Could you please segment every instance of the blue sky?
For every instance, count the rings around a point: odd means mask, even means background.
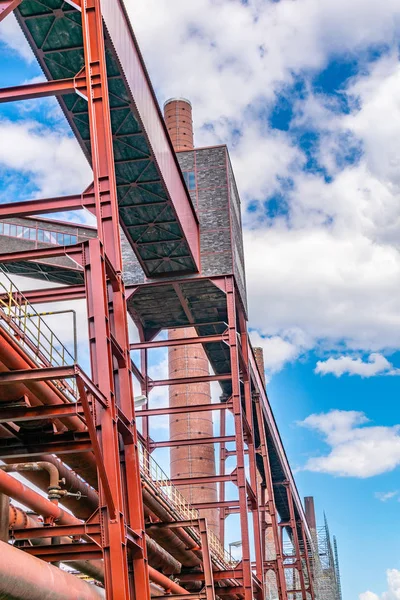
[[[125,1],[160,102],[179,94],[192,100],[197,145],[228,143],[242,199],[252,341],[264,347],[269,395],[302,496],[314,494],[320,522],[324,510],[339,544],[344,600],[395,600],[400,597],[399,485],[400,443],[397,404],[400,368],[399,336],[400,232],[400,71],[399,64],[400,10],[396,0],[371,0],[279,0],[218,0],[173,0],[174,11],[167,0]],[[0,109],[0,140],[7,138],[7,145],[0,143],[0,201],[80,192],[90,180],[90,172],[52,99]],[[40,77],[40,72],[11,18],[0,25],[0,86],[9,86]],[[162,373],[166,363],[160,353],[153,368]]]

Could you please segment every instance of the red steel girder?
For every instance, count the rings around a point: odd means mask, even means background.
[[[2,254],[0,255],[2,264],[24,261],[33,261],[44,260],[48,258],[67,256],[77,262],[80,268],[82,264],[83,244],[77,244],[64,247],[60,247],[56,246],[47,248],[41,248],[10,253]],[[70,267],[63,267],[64,268],[72,268]]]
[[[137,411],[136,417],[147,417],[180,414],[185,414],[193,412],[204,412],[224,410],[232,410],[232,404],[229,402],[220,402],[222,403],[217,403],[197,405],[182,406],[172,407],[167,407],[155,409],[148,409]]]
[[[2,407],[0,413],[0,424],[9,422],[30,421],[49,419],[58,419],[69,416],[83,416],[82,407],[77,403],[73,404],[67,404],[48,406],[44,405],[40,406],[30,406]]]
[[[130,344],[130,350],[136,350],[158,348],[179,346],[184,345],[211,343],[227,341],[227,334],[217,334],[215,335],[205,336],[201,336],[189,338],[176,339],[168,340],[158,340],[151,342],[144,342],[134,343]]]
[[[227,381],[233,379],[231,374],[218,374],[216,375],[200,376],[196,376],[184,378],[180,378],[163,380],[149,380],[149,385],[148,383],[150,389],[154,387],[184,384],[200,383],[204,382],[223,381]]]
[[[151,448],[163,448],[179,446],[186,446],[202,444],[211,444],[222,443],[235,442],[235,436],[231,436],[215,437],[199,437],[188,439],[168,440],[156,442],[152,442],[150,445]]]
[[[54,288],[49,288],[33,290],[28,290],[23,292],[24,296],[30,304],[51,303],[62,301],[70,301],[85,298],[85,285],[72,285],[70,286],[66,286]],[[4,301],[8,299],[9,295],[1,294],[0,299]]]
[[[4,204],[0,205],[0,218],[28,217],[33,215],[46,214],[71,210],[78,210],[83,208],[94,209],[94,193],[84,193],[82,194],[51,198],[24,201]]]
[[[228,481],[236,483],[237,481],[237,476],[235,472],[226,475],[204,476],[184,478],[174,478],[167,481],[176,486],[195,485],[201,485],[207,483],[213,483],[226,482]]]
[[[22,0],[0,0],[0,23],[7,16],[16,8],[18,7]]]
[[[69,78],[35,83],[0,89],[0,103],[10,102],[22,100],[28,100],[37,98],[67,94],[75,91],[76,87],[76,82],[75,78]]]
[[[88,543],[59,544],[57,545],[37,545],[24,547],[23,550],[29,554],[37,557],[48,562],[58,562],[56,561],[66,562],[80,559],[89,560],[97,560],[102,558],[102,549],[95,543],[88,542]]]

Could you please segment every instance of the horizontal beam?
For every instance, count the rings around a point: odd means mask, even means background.
[[[88,560],[95,560],[103,558],[103,551],[97,544],[88,542],[88,543],[61,544],[55,545],[31,546],[24,547],[23,551],[29,554],[37,557],[48,562],[63,562],[74,561],[79,559]]]
[[[167,522],[163,522],[147,523],[146,526],[146,530],[151,529],[155,530],[156,529],[171,529],[183,527],[199,527],[199,519],[193,520],[187,520]]]
[[[227,579],[242,580],[243,578],[243,569],[230,569],[232,570],[227,570],[213,571],[213,577],[214,581],[219,581]],[[196,581],[203,581],[205,578],[205,572],[197,572],[195,573],[183,573],[179,574],[179,578],[181,582]]]
[[[207,483],[232,482],[236,482],[236,475],[233,473],[225,475],[206,476],[183,478],[173,478],[167,481],[169,485],[171,483],[176,486],[191,485],[201,485]]]
[[[0,254],[0,260],[3,264],[8,263],[26,261],[33,261],[44,260],[48,258],[52,258],[68,256],[68,257],[73,259],[80,264],[82,259],[82,255],[83,251],[82,244],[75,244],[77,245],[63,246],[55,246],[47,248],[41,248],[10,253]]]
[[[227,341],[228,339],[227,335],[223,334],[216,334],[218,335],[202,336],[187,338],[159,340],[148,342],[131,343],[130,347],[131,350],[137,350],[157,348],[170,347],[184,345],[212,343]]]
[[[42,381],[64,379],[75,378],[76,374],[76,370],[75,366],[65,366],[61,367],[48,367],[29,369],[10,371],[0,373],[0,385],[9,385],[10,383],[14,383],[30,381]]]
[[[25,217],[33,215],[48,214],[72,210],[79,210],[85,207],[90,208],[95,206],[94,195],[92,192],[87,194],[69,195],[69,196],[32,200],[16,202],[4,204],[0,206],[0,218],[6,218]]]
[[[233,435],[231,436],[210,437],[175,440],[168,440],[157,442],[151,442],[151,448],[161,448],[176,447],[185,446],[200,445],[209,444],[224,443],[235,442],[236,438]]]
[[[16,8],[18,7],[22,0],[0,0],[0,23],[7,16]]]
[[[240,504],[239,500],[224,500],[226,501],[207,502],[199,503],[191,502],[190,507],[199,510],[226,509],[228,510],[233,509],[240,508]]]
[[[43,97],[64,95],[76,91],[75,80],[74,78],[67,78],[69,79],[52,80],[38,83],[34,83],[0,89],[0,103],[34,99]]]
[[[191,377],[179,378],[163,380],[149,380],[149,387],[151,388],[160,386],[179,385],[198,383],[206,382],[221,381],[227,381],[232,379],[232,374],[221,374],[219,375],[197,376]]]
[[[137,410],[135,416],[138,417],[147,417],[168,415],[181,414],[200,412],[207,412],[221,410],[232,410],[233,406],[231,402],[220,402],[218,403],[211,403],[207,404],[183,406],[171,407],[171,406],[155,409]]]
[[[51,303],[62,301],[70,301],[85,298],[86,293],[84,285],[73,285],[64,287],[41,289],[24,291],[23,294],[30,304]],[[7,294],[0,295],[0,300],[6,301],[9,297]]]
[[[44,454],[65,454],[91,452],[92,450],[92,445],[90,440],[87,435],[85,439],[78,438],[76,439],[70,439],[63,441],[58,439],[62,434],[57,435],[57,441],[47,442],[40,442],[20,443],[12,445],[8,443],[0,442],[0,460],[11,458],[24,458],[43,455]]]
[[[48,367],[10,371],[0,373],[0,385],[8,385],[11,383],[31,381],[43,381],[67,379],[75,378],[82,381],[85,387],[105,409],[108,405],[106,398],[82,370],[78,365],[70,365],[72,366]]]
[[[19,530],[12,530],[12,538],[19,540],[67,536],[83,536],[100,535],[100,525],[97,523],[83,523],[80,525],[58,525],[50,527],[41,527],[27,528]]]
[[[72,416],[82,416],[82,407],[77,403],[75,404],[65,404],[49,406],[39,406],[29,407],[21,406],[10,408],[9,407],[1,408],[0,413],[0,423],[14,422],[14,423],[27,420],[31,421],[47,419],[56,419]]]

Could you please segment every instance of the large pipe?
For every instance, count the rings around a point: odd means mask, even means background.
[[[58,505],[54,504],[0,469],[0,492],[5,493],[14,499],[26,505],[31,509],[45,517],[53,517],[60,524],[70,525],[81,524],[80,520],[61,509]],[[149,554],[149,558],[154,565],[158,568],[162,568],[166,573],[179,573],[181,569],[181,564],[169,554],[154,541],[147,538],[146,543]],[[37,527],[37,522],[32,525]]]
[[[78,578],[18,549],[8,543],[0,542],[0,600],[97,600],[106,596],[103,589],[85,582]]]
[[[165,589],[167,593],[177,594],[181,595],[189,593],[186,589],[180,586],[164,575],[150,566],[149,567],[149,576],[150,580],[159,585]]]
[[[73,513],[77,517],[83,519],[87,519],[98,507],[99,500],[97,491],[87,483],[74,471],[69,468],[59,459],[52,455],[41,455],[37,457],[37,461],[51,463],[57,468],[60,479],[64,480],[63,488],[69,492],[81,495],[80,499],[74,496],[64,496],[62,501],[63,505]],[[24,477],[32,483],[44,491],[46,491],[48,486],[48,481],[46,473],[39,471],[28,472],[24,472]],[[8,464],[15,463],[25,463],[27,458],[16,458],[14,459],[8,459],[4,461]],[[88,464],[91,468],[91,459]]]
[[[63,525],[80,524],[80,520],[61,509],[58,505],[54,504],[33,490],[0,469],[0,492],[9,496],[27,506],[37,513],[47,517],[53,517],[59,524]]]

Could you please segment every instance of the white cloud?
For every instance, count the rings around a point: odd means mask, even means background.
[[[306,339],[301,331],[295,329],[283,332],[282,335],[265,336],[254,330],[250,332],[251,341],[254,347],[260,347],[263,349],[265,370],[268,376],[278,371],[288,362],[294,361],[303,352],[309,347],[309,340]]]
[[[400,30],[398,0],[387,0],[383,12],[380,0],[321,0],[282,1],[251,0],[245,4],[237,0],[175,0],[173,12],[168,0],[149,0],[145,4],[127,0],[127,7],[160,101],[179,94],[189,97],[193,102],[197,145],[228,142],[241,194],[245,202],[257,200],[259,210],[246,216],[246,252],[251,325],[265,341],[269,372],[274,372],[309,349],[322,343],[325,350],[344,342],[348,350],[377,353],[398,348],[400,257],[397,247],[400,231],[400,197],[397,141],[400,137],[399,98],[400,77],[395,40]],[[83,189],[91,174],[75,142],[60,134],[53,134],[34,123],[13,124],[3,121],[0,125],[0,136],[11,138],[11,149],[0,150],[0,160],[7,169],[18,169],[31,178],[38,187],[38,195],[54,195]],[[315,146],[316,157],[333,179],[328,183],[320,174],[303,172],[305,155],[289,132],[271,130],[265,118],[280,92],[287,89],[298,75],[307,76],[306,94],[295,105],[296,124],[313,128],[321,139]],[[364,57],[363,70],[349,82],[339,101],[311,93],[310,76],[327,65],[331,56],[352,56]],[[261,215],[264,199],[280,191],[284,193],[288,214],[272,221]],[[368,65],[366,50],[375,44],[392,45],[393,52]],[[344,158],[350,146],[361,154],[358,163],[346,166]],[[350,114],[338,113],[340,100],[349,101]],[[288,332],[295,330],[307,341],[306,345],[294,340]],[[288,177],[294,181],[289,191],[284,185]],[[7,40],[17,46],[11,33]],[[8,29],[16,24],[6,19]]]
[[[379,500],[383,502],[386,502],[397,496],[398,496],[399,492],[396,490],[397,491],[385,492],[377,492],[375,493],[375,497]]]
[[[0,42],[2,42],[14,52],[18,54],[29,63],[33,62],[35,60],[33,54],[25,37],[13,14],[9,14],[0,24]]]
[[[389,569],[386,571],[388,590],[381,595],[378,595],[370,591],[365,592],[359,595],[359,600],[400,600],[400,571],[396,569]]]
[[[377,353],[372,353],[365,362],[360,357],[354,358],[350,356],[341,356],[338,358],[329,358],[325,361],[318,361],[314,372],[322,375],[331,374],[339,377],[345,374],[354,375],[359,375],[362,377],[370,377],[378,375],[400,375],[400,369],[395,369],[391,363],[381,354]]]
[[[57,131],[51,130],[34,121],[13,122],[3,119],[0,123],[0,138],[8,142],[0,145],[0,169],[13,170],[30,177],[32,182],[38,188],[37,197],[48,197],[80,192],[91,182],[91,170],[84,157],[75,139]]]
[[[331,447],[329,452],[326,456],[313,457],[308,460],[304,469],[315,472],[328,473],[336,476],[365,478],[381,474],[393,470],[400,465],[400,425],[388,426],[372,426],[363,412],[333,410],[327,413],[313,414],[298,424],[315,431],[322,435],[325,442]]]

